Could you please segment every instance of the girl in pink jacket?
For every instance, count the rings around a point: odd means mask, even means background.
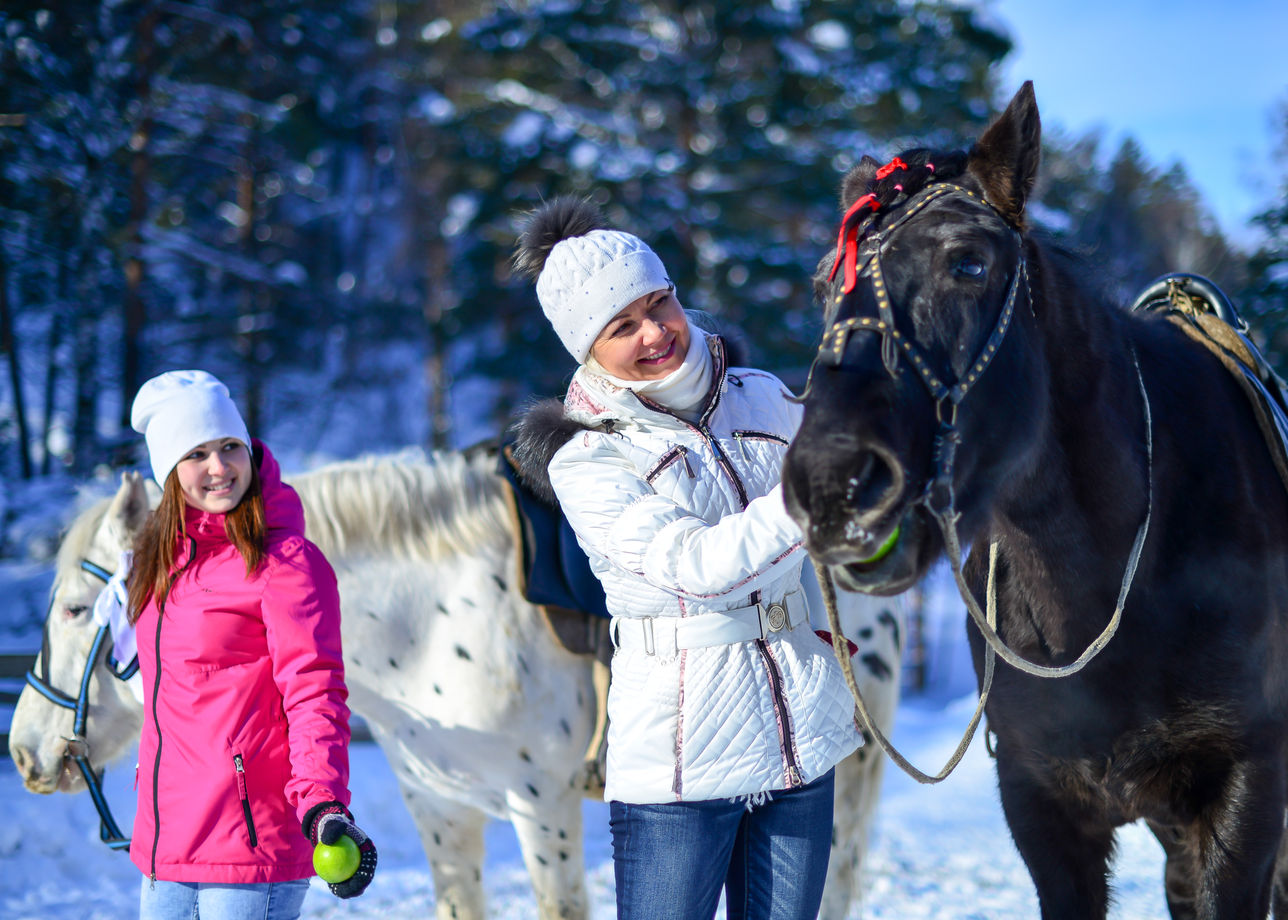
[[[298,917],[313,869],[313,846],[350,837],[362,857],[355,875],[330,887],[339,898],[353,897],[366,889],[376,866],[376,847],[348,813],[348,710],[341,651],[339,602],[335,574],[320,551],[304,537],[303,508],[294,490],[282,483],[277,463],[264,445],[251,439],[225,385],[203,370],[170,371],[144,383],[133,403],[131,425],[146,438],[152,472],[164,495],[136,541],[127,604],[136,633],[144,693],[144,720],[139,748],[138,799],[130,855],[143,874],[141,920],[270,918],[288,920]]]

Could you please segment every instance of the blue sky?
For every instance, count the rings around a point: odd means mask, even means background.
[[[1283,0],[1230,0],[1226,3],[1192,0],[990,0],[994,17],[1005,24],[1017,46],[1003,66],[1003,87],[1011,93],[1026,79],[1033,79],[1043,124],[1078,134],[1100,128],[1104,137],[1103,149],[1111,154],[1128,134],[1135,137],[1152,163],[1164,168],[1180,160],[1227,235],[1240,244],[1254,239],[1246,221],[1278,195],[1287,166],[1272,156],[1283,135],[1274,129],[1274,116],[1288,100],[1288,3]]]

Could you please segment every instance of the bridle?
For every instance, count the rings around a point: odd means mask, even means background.
[[[840,265],[845,264],[845,283],[835,302],[839,305],[855,286],[859,277],[869,277],[877,308],[877,317],[854,317],[833,323],[821,341],[814,363],[836,368],[842,367],[849,338],[855,332],[868,331],[882,336],[882,363],[892,377],[897,374],[900,348],[934,401],[938,426],[932,450],[935,469],[922,502],[932,511],[952,512],[951,477],[960,436],[956,423],[958,406],[991,363],[1010,326],[1021,285],[1032,309],[1024,247],[1019,232],[1011,228],[1018,245],[1017,261],[1002,310],[989,336],[964,375],[950,385],[941,381],[917,344],[897,329],[881,259],[882,245],[893,232],[938,199],[957,193],[991,208],[987,201],[975,192],[953,183],[933,183],[916,194],[890,224],[859,242],[858,225],[866,216],[852,207],[843,223],[832,278]]]
[[[100,818],[100,838],[110,849],[123,849],[129,846],[131,840],[122,834],[106,800],[99,773],[94,770],[89,758],[89,745],[85,734],[89,711],[89,691],[92,674],[105,645],[108,645],[107,666],[112,676],[126,681],[138,671],[138,658],[124,665],[114,660],[110,650],[110,628],[105,625],[99,627],[92,642],[83,674],[75,697],[53,686],[49,678],[50,645],[48,616],[43,631],[41,652],[36,664],[43,673],[27,670],[26,683],[52,703],[73,712],[73,735],[67,740],[66,756],[75,762],[83,777]],[[112,572],[86,559],[81,559],[80,569],[107,583],[112,577]],[[49,613],[53,612],[53,601],[51,597]]]
[[[844,265],[844,284],[835,302],[840,305],[862,277],[869,278],[878,314],[834,321],[822,338],[801,401],[808,396],[816,366],[842,368],[849,337],[856,332],[870,332],[882,336],[881,357],[887,374],[898,375],[900,350],[934,401],[937,426],[931,452],[933,471],[918,502],[938,523],[955,580],[972,619],[985,639],[985,673],[979,702],[962,742],[942,772],[932,777],[916,769],[894,749],[868,714],[857,687],[835,604],[835,590],[827,567],[815,564],[827,604],[834,647],[865,727],[904,770],[921,782],[938,782],[949,775],[964,754],[980,720],[992,683],[996,655],[1024,673],[1045,678],[1067,677],[1079,671],[1101,652],[1116,633],[1149,527],[1152,508],[1152,422],[1150,404],[1134,346],[1130,349],[1143,403],[1147,466],[1147,508],[1128,559],[1114,614],[1101,634],[1070,664],[1056,668],[1034,664],[1013,651],[996,632],[996,565],[999,542],[991,540],[985,612],[981,610],[963,575],[953,476],[961,435],[957,425],[957,408],[990,365],[1009,330],[1021,287],[1032,312],[1034,308],[1023,239],[1017,227],[1007,223],[1018,244],[1018,253],[1004,305],[990,334],[964,374],[950,384],[940,381],[919,346],[897,329],[881,262],[881,249],[888,236],[930,204],[949,195],[962,195],[1001,214],[983,197],[969,189],[947,182],[933,182],[912,196],[889,225],[860,239],[860,231],[879,206],[873,194],[862,197],[852,205],[843,219],[830,281]],[[905,166],[898,159],[882,169]]]

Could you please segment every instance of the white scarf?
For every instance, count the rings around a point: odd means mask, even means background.
[[[95,600],[92,616],[96,625],[109,627],[113,643],[112,658],[121,666],[127,665],[137,657],[137,646],[134,626],[128,622],[127,606],[128,592],[126,583],[132,564],[132,551],[122,551],[120,555],[117,570]],[[142,676],[137,672],[126,683],[138,701],[143,702]]]
[[[588,359],[587,370],[618,387],[628,389],[657,403],[686,418],[701,409],[711,388],[713,369],[711,354],[703,331],[689,321],[690,345],[684,361],[677,369],[665,377],[653,380],[628,380],[615,377],[607,373],[592,359]]]

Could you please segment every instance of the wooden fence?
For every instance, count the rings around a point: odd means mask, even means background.
[[[14,707],[25,684],[25,675],[35,657],[35,653],[20,653],[16,654],[0,654],[0,730],[0,757],[9,757],[8,732],[12,717]]]

